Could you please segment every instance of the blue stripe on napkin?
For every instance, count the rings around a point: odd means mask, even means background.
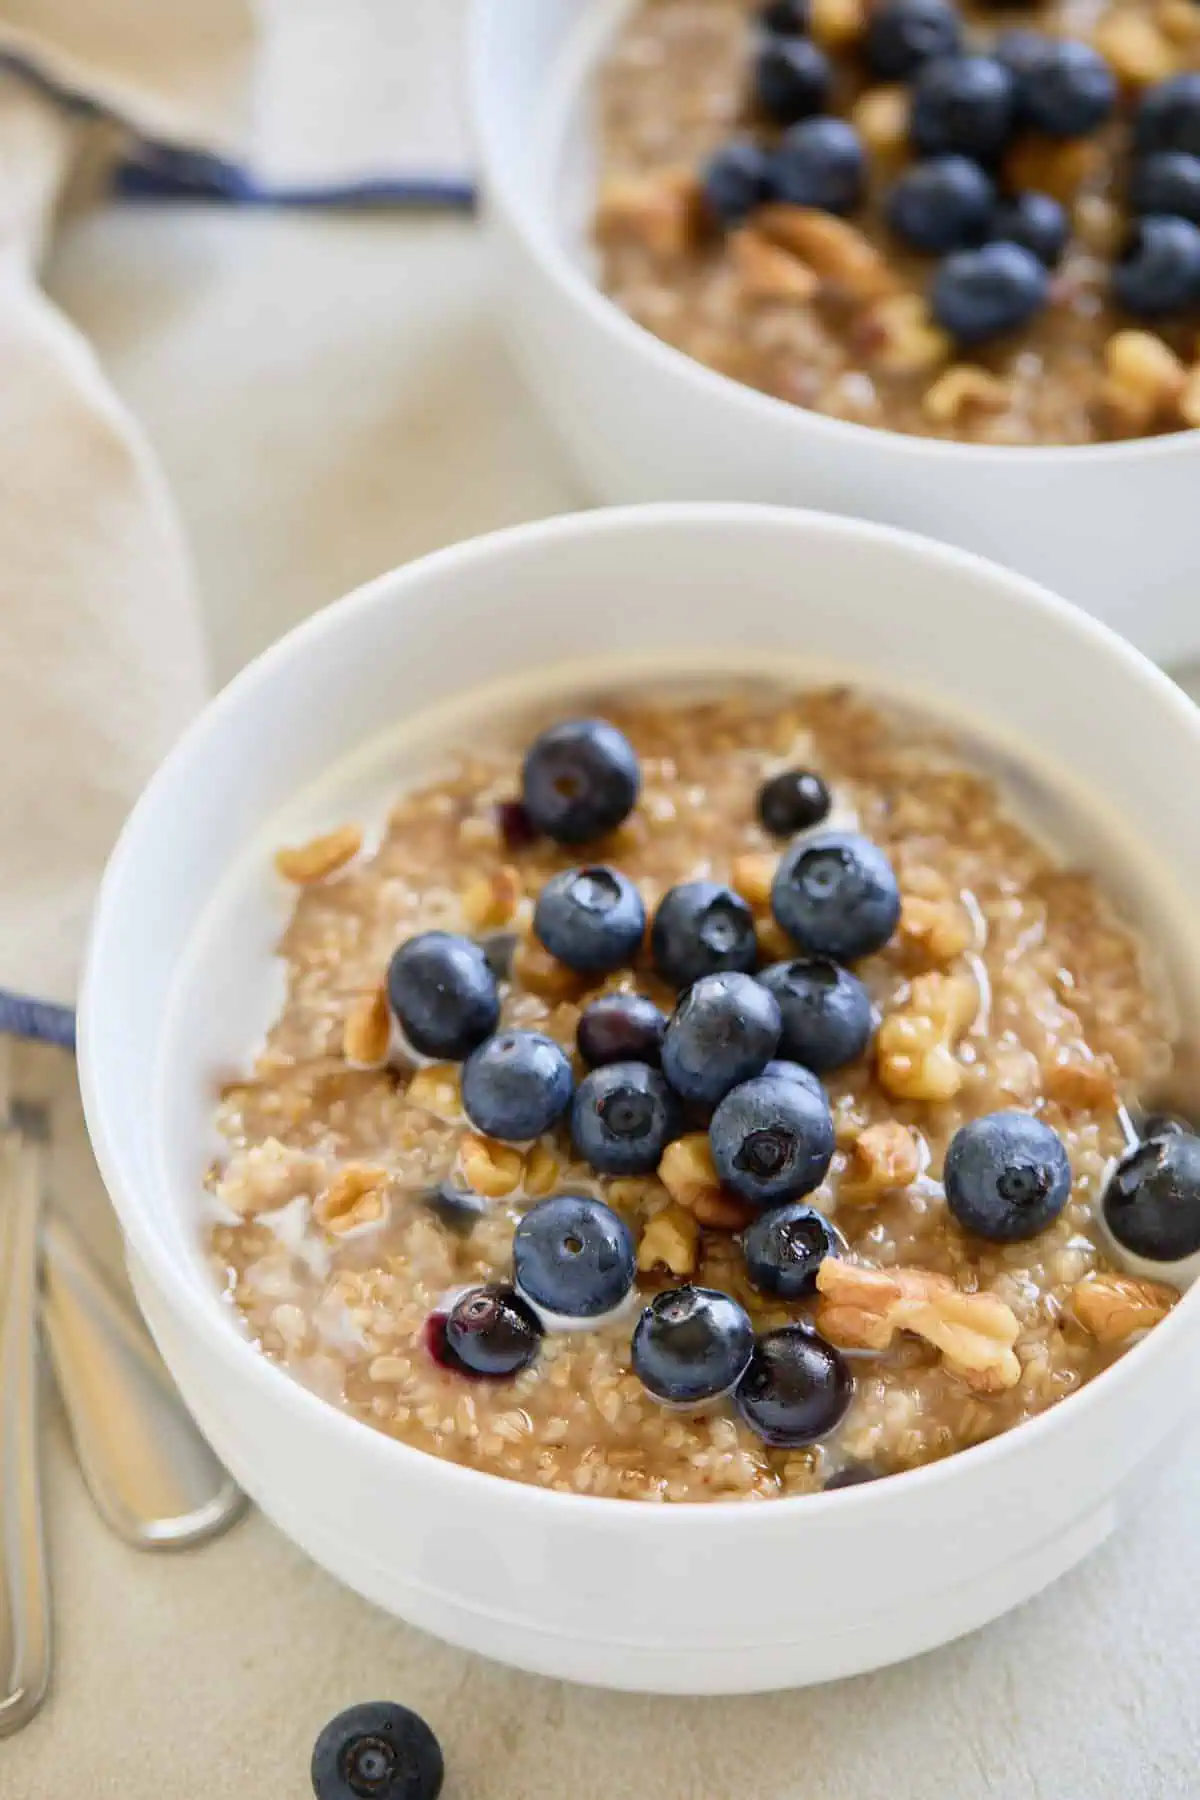
[[[74,1051],[76,1039],[75,1018],[73,1009],[0,989],[0,1033],[59,1046]]]

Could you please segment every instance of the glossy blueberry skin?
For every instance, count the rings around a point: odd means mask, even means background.
[[[799,1447],[818,1441],[833,1432],[844,1417],[853,1395],[854,1383],[847,1364],[834,1347],[807,1326],[791,1325],[760,1336],[749,1366],[735,1393],[735,1403],[746,1424],[770,1446]]]
[[[1023,113],[1022,98],[1025,80],[1039,67],[1052,41],[1045,33],[1025,28],[1014,28],[1001,32],[990,53],[1008,68],[1016,80],[1018,113]]]
[[[665,981],[680,989],[706,976],[727,971],[749,972],[756,966],[758,952],[753,913],[747,903],[731,889],[706,879],[677,884],[661,899],[651,927],[651,952],[656,968]]]
[[[645,905],[637,888],[622,872],[604,865],[589,865],[560,872],[546,883],[538,897],[533,916],[533,932],[548,951],[569,968],[588,974],[607,973],[629,964],[640,948],[646,925]]]
[[[803,34],[809,27],[809,0],[772,0],[760,9],[759,20],[765,30],[786,36]]]
[[[511,1287],[491,1284],[472,1289],[458,1298],[446,1318],[445,1337],[449,1352],[473,1375],[496,1378],[511,1377],[536,1360],[543,1330],[534,1312]]]
[[[601,719],[568,720],[544,731],[529,748],[523,766],[523,802],[528,815],[539,830],[564,846],[590,842],[619,826],[634,807],[640,788],[640,768],[631,744],[615,726]]]
[[[1180,217],[1200,225],[1200,157],[1180,151],[1160,151],[1147,156],[1134,165],[1129,186],[1129,206],[1134,213]]]
[[[956,53],[962,41],[962,22],[957,7],[945,0],[884,0],[870,12],[864,47],[866,60],[873,74],[887,81],[907,80],[923,64],[931,59]]]
[[[959,155],[940,155],[915,164],[899,176],[886,196],[884,211],[889,227],[905,242],[924,252],[944,252],[981,243],[987,235],[995,200],[993,184],[979,164]]]
[[[979,249],[956,252],[944,259],[935,274],[930,296],[931,309],[938,323],[961,344],[973,345],[1012,332],[1029,322],[1045,305],[1049,291],[1047,269],[1030,250],[1011,242],[992,242]]]
[[[577,1048],[582,1059],[590,1069],[618,1062],[634,1062],[659,1065],[667,1018],[654,1003],[643,995],[615,993],[600,996],[583,1010],[577,1030]]]
[[[761,146],[748,139],[734,139],[716,150],[704,165],[701,175],[702,192],[709,213],[724,227],[733,227],[739,224],[753,211],[772,197],[773,191],[770,156]]]
[[[714,1106],[732,1088],[762,1071],[777,1049],[782,1026],[780,1010],[774,997],[759,983],[744,973],[729,972],[701,978],[683,997],[667,1025],[662,1048],[662,1067],[669,1084],[683,1099],[704,1106]]]
[[[1044,52],[1026,71],[1019,82],[1022,122],[1048,135],[1064,139],[1084,137],[1098,130],[1113,115],[1119,91],[1114,71],[1102,55],[1077,38],[1048,39]]]
[[[990,164],[1004,150],[1012,134],[1016,115],[1016,82],[1010,70],[994,57],[963,54],[936,59],[923,65],[914,83],[910,132],[915,145],[925,157],[953,153]]]
[[[828,1098],[825,1088],[819,1078],[814,1072],[798,1063],[787,1059],[772,1059],[763,1069],[762,1076],[796,1082],[806,1089],[814,1098],[828,1105]]]
[[[1033,191],[1026,191],[1000,203],[992,218],[989,235],[992,240],[1015,243],[1032,253],[1046,268],[1055,268],[1061,259],[1070,236],[1070,226],[1066,210],[1053,196]]]
[[[757,976],[778,1002],[784,1026],[779,1047],[783,1057],[821,1074],[841,1067],[861,1057],[869,1043],[874,1025],[870,996],[858,978],[827,958],[799,958],[769,966]]]
[[[507,1029],[490,1038],[468,1058],[462,1074],[463,1109],[477,1130],[502,1141],[525,1142],[540,1136],[554,1124],[570,1104],[574,1086],[570,1063],[559,1045],[542,1033]]]
[[[743,1082],[727,1094],[716,1107],[710,1126],[710,1148],[722,1184],[755,1206],[766,1207],[801,1197],[816,1188],[827,1173],[835,1146],[833,1121],[827,1100],[796,1081],[763,1075]]]
[[[489,1210],[489,1202],[485,1197],[469,1189],[461,1187],[450,1181],[444,1181],[423,1196],[423,1204],[440,1222],[457,1235],[466,1236]]]
[[[781,772],[763,783],[757,797],[757,810],[759,821],[765,830],[774,837],[785,838],[816,826],[827,817],[832,803],[830,792],[826,784],[816,772],[804,769],[789,769]]]
[[[695,1405],[733,1390],[748,1366],[754,1349],[754,1331],[747,1313],[735,1299],[720,1291],[688,1285],[658,1294],[641,1314],[632,1336],[632,1367],[648,1392],[662,1402],[678,1406]]]
[[[1186,311],[1200,303],[1200,227],[1184,219],[1154,215],[1134,222],[1126,246],[1112,270],[1112,289],[1117,302],[1135,316],[1149,318]]]
[[[742,1233],[741,1242],[748,1279],[759,1292],[791,1301],[814,1293],[818,1269],[827,1255],[844,1253],[846,1246],[841,1234],[818,1210],[802,1201],[794,1201],[766,1210]]]
[[[992,1243],[1010,1243],[1028,1240],[1047,1228],[1061,1213],[1071,1194],[1072,1174],[1066,1150],[1059,1136],[1039,1119],[1017,1111],[1003,1111],[971,1120],[956,1131],[946,1153],[942,1180],[948,1209],[963,1229]]]
[[[782,856],[773,881],[771,903],[776,921],[802,951],[850,963],[881,948],[893,935],[900,917],[900,896],[895,874],[883,850],[857,833],[829,831],[797,842]]]
[[[314,1747],[310,1773],[315,1800],[419,1800],[438,1800],[445,1779],[442,1751],[430,1727],[415,1713],[398,1703],[361,1703],[337,1715],[322,1729]]]
[[[469,939],[440,931],[427,931],[408,940],[392,955],[387,974],[389,1004],[410,1044],[420,1055],[460,1061],[494,1031],[499,1018],[500,1005],[496,979],[483,949]]]
[[[1192,70],[1171,77],[1146,92],[1139,105],[1134,122],[1135,149],[1143,155],[1159,151],[1176,150],[1200,157],[1200,71]]]
[[[578,1086],[572,1108],[571,1129],[575,1150],[597,1172],[617,1176],[647,1173],[655,1170],[669,1142],[680,1133],[679,1104],[659,1070],[633,1061],[609,1064],[592,1071]]]
[[[832,73],[828,57],[817,45],[802,37],[767,36],[755,57],[753,72],[753,92],[758,109],[766,119],[779,126],[790,126],[822,112],[828,103],[832,86]]]
[[[1192,1128],[1186,1121],[1177,1115],[1165,1112],[1154,1112],[1146,1115],[1139,1121],[1139,1135],[1141,1139],[1191,1132]]]
[[[1153,1262],[1176,1262],[1200,1250],[1200,1139],[1188,1131],[1170,1130],[1144,1141],[1121,1160],[1106,1189],[1102,1203],[1103,1218],[1115,1241],[1126,1249]]]
[[[623,1220],[609,1206],[594,1198],[567,1194],[548,1199],[531,1208],[518,1223],[513,1242],[513,1264],[516,1286],[525,1299],[546,1316],[572,1319],[598,1319],[618,1308],[630,1292],[636,1272],[636,1252],[633,1238]]]
[[[823,117],[804,120],[785,133],[772,159],[772,175],[778,198],[785,203],[841,214],[850,213],[862,200],[866,187],[867,163],[863,143],[851,124],[840,118]]]

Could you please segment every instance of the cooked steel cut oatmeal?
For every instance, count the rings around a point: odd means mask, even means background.
[[[715,699],[605,701],[603,711],[637,752],[633,761],[591,816],[616,827],[581,851],[538,834],[522,806],[519,748],[468,754],[453,775],[400,798],[377,848],[359,852],[353,831],[280,859],[297,899],[282,945],[288,998],[249,1076],[223,1092],[218,1121],[230,1147],[211,1174],[211,1256],[231,1306],[264,1353],[326,1398],[406,1443],[472,1467],[569,1492],[671,1501],[796,1495],[925,1463],[1020,1423],[1095,1377],[1176,1300],[1172,1286],[1123,1275],[1105,1255],[1096,1214],[1109,1170],[1126,1146],[1120,1109],[1158,1088],[1172,1058],[1167,1026],[1135,941],[1090,876],[1057,868],[950,745],[842,690],[785,697],[749,689]],[[812,1021],[735,967],[797,958],[774,910],[805,938],[836,928],[871,1000],[829,961],[803,962],[839,1000],[809,1042],[822,1084],[786,1058]],[[990,1187],[969,1164],[996,1126],[958,1128],[999,1111],[1037,1143]],[[547,1036],[532,1093],[557,1120],[530,1142],[507,1082],[533,1031]],[[706,1008],[730,1007],[743,1062],[698,1110],[679,1097],[729,1053],[729,1033],[705,1040]],[[830,923],[828,846],[860,845],[872,839],[876,885],[844,888]],[[537,930],[589,975],[551,955],[533,932],[534,906],[551,878],[590,857],[577,911],[539,903]],[[465,1117],[459,1062],[414,1062],[412,1046],[454,1029],[467,1064],[468,1103],[503,1135],[486,1136]],[[593,771],[552,766],[534,813],[559,805],[578,823]],[[702,953],[731,970],[699,979],[662,1032],[680,996],[656,971]],[[628,1126],[658,1165],[649,1172],[597,1174],[629,1154]],[[691,1319],[704,1353],[680,1374],[671,1337]],[[1022,1241],[989,1241],[956,1223],[982,1205],[981,1228],[1002,1238],[1023,1206]],[[815,1173],[786,1186],[792,1131],[800,1134]],[[686,1411],[651,1398],[724,1393],[740,1377],[737,1395]],[[629,910],[655,923],[628,968]],[[939,1181],[952,1139],[959,1164],[952,1211]],[[413,1001],[426,957],[451,973]],[[576,1078],[575,1144],[560,1103]],[[398,1050],[388,986],[411,1040]],[[780,866],[809,870],[782,898]],[[541,1329],[554,1312],[573,1314],[571,1330]],[[793,767],[820,772],[801,781],[766,781]],[[620,1305],[636,1262],[638,1299]],[[689,1064],[694,1032],[709,1052]]]
[[[1083,444],[1200,426],[1200,41],[1200,10],[1192,0],[1064,0],[998,10],[946,0],[801,0],[793,7],[763,7],[754,0],[636,0],[598,77],[601,184],[595,225],[602,284],[618,305],[658,337],[715,369],[776,397],[849,421],[960,441],[1009,445]],[[1066,39],[1070,66],[1030,76],[1034,60]]]

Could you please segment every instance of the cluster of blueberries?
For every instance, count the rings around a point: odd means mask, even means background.
[[[963,22],[953,0],[882,0],[871,12],[861,51],[871,76],[911,84],[910,139],[920,159],[898,176],[884,200],[885,218],[900,240],[941,258],[930,289],[930,308],[943,329],[968,346],[1016,329],[1031,320],[1049,298],[1049,271],[1062,257],[1071,227],[1060,201],[1045,193],[997,194],[997,163],[1016,135],[1027,129],[1061,141],[1089,136],[1108,124],[1120,103],[1116,79],[1107,61],[1087,43],[1024,29],[1004,30],[985,55],[965,47]],[[826,114],[835,83],[830,58],[807,36],[809,0],[775,0],[764,9],[753,71],[753,98],[757,114],[782,133],[771,148],[743,135],[726,144],[707,163],[702,180],[709,209],[724,226],[736,226],[759,206],[773,200],[847,215],[863,201],[868,186],[867,154],[852,123]],[[1144,318],[1176,314],[1200,305],[1200,72],[1184,72],[1145,92],[1132,119],[1133,157],[1126,198],[1133,221],[1111,276],[1114,299],[1130,313]]]

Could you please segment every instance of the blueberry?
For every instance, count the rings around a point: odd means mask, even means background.
[[[864,1463],[852,1462],[844,1465],[824,1482],[823,1491],[834,1491],[868,1484],[883,1478],[884,1472]]]
[[[976,344],[1016,330],[1030,321],[1047,301],[1049,286],[1046,268],[1030,250],[1011,242],[993,242],[979,249],[956,252],[943,260],[935,274],[930,296],[931,309],[939,324],[962,344]]]
[[[900,917],[900,895],[894,872],[883,850],[859,834],[828,831],[795,844],[782,856],[773,881],[771,903],[777,922],[801,950],[848,963],[879,949],[892,937]]]
[[[804,958],[775,964],[762,971],[757,978],[776,997],[784,1024],[779,1046],[783,1056],[820,1074],[841,1067],[863,1055],[874,1029],[870,996],[859,979],[827,958]]]
[[[657,1065],[660,1061],[662,1041],[667,1023],[665,1016],[653,1002],[639,994],[614,993],[601,996],[586,1007],[581,1016],[577,1032],[577,1045],[580,1056],[590,1069],[622,1061]]]
[[[1022,122],[1050,136],[1066,139],[1088,136],[1106,122],[1115,110],[1118,92],[1116,78],[1110,65],[1095,49],[1077,38],[1047,39],[1040,55],[1021,73],[1019,91]]]
[[[758,108],[765,118],[777,125],[788,126],[822,112],[828,102],[832,86],[832,73],[828,57],[818,46],[805,38],[769,36],[758,51],[753,70],[754,95]]]
[[[572,1098],[573,1080],[569,1061],[557,1042],[538,1032],[508,1029],[490,1038],[471,1055],[464,1067],[462,1079],[463,1108],[473,1125],[485,1134],[505,1141],[530,1141],[549,1129],[567,1108]]]
[[[786,131],[776,150],[772,165],[774,183],[779,199],[789,204],[843,214],[852,211],[863,198],[866,182],[866,157],[862,142],[854,128],[844,119],[825,117],[808,119]]]
[[[741,1241],[749,1281],[759,1292],[788,1300],[803,1298],[815,1292],[817,1272],[826,1255],[843,1253],[846,1246],[839,1232],[818,1210],[802,1201],[793,1201],[764,1212],[743,1233]]]
[[[322,1730],[313,1749],[311,1779],[315,1800],[436,1800],[443,1787],[444,1763],[438,1740],[426,1722],[408,1708],[391,1702],[358,1704],[337,1715]]]
[[[746,1424],[769,1445],[791,1448],[807,1445],[829,1435],[843,1419],[853,1396],[853,1380],[845,1361],[829,1343],[805,1325],[790,1325],[762,1335],[757,1341],[751,1362],[736,1391],[734,1400]]]
[[[694,1405],[732,1391],[745,1372],[754,1350],[754,1330],[743,1306],[723,1292],[689,1285],[658,1294],[640,1316],[632,1338],[632,1366],[643,1385],[658,1400],[675,1405]]]
[[[952,152],[990,163],[1003,151],[1013,131],[1016,108],[1016,82],[1009,68],[993,57],[964,54],[937,58],[923,66],[914,83],[910,132],[917,149],[926,156]]]
[[[754,1205],[766,1206],[801,1197],[818,1186],[828,1170],[835,1146],[833,1122],[827,1100],[793,1080],[761,1076],[743,1082],[722,1098],[713,1115],[709,1135],[713,1159],[723,1185]]]
[[[820,824],[828,814],[831,806],[831,795],[825,782],[814,771],[803,769],[788,769],[767,780],[760,788],[757,799],[758,817],[764,829],[774,837],[785,838]]]
[[[1179,1116],[1166,1112],[1154,1112],[1145,1115],[1139,1122],[1139,1137],[1143,1139],[1191,1132],[1191,1126]]]
[[[646,927],[645,905],[638,890],[626,876],[611,867],[596,865],[566,870],[552,877],[540,891],[533,917],[533,932],[551,954],[572,970],[592,974],[608,973],[629,963],[639,950]]]
[[[656,911],[651,930],[651,953],[662,979],[680,989],[705,976],[729,970],[747,972],[755,968],[758,953],[753,914],[746,902],[730,888],[705,880],[684,882],[668,890]]]
[[[751,140],[735,139],[719,148],[704,165],[701,178],[704,200],[712,216],[726,227],[736,226],[758,207],[771,198],[773,190],[769,153]]]
[[[571,1123],[572,1139],[578,1154],[598,1172],[616,1176],[648,1173],[656,1168],[668,1143],[679,1134],[679,1106],[661,1073],[634,1060],[609,1064],[592,1072],[579,1084],[573,1105]]]
[[[669,1083],[686,1100],[711,1107],[740,1082],[760,1073],[776,1051],[781,1029],[780,1009],[774,997],[759,983],[743,973],[729,972],[702,978],[689,989],[669,1021],[662,1046],[662,1067]]]
[[[1103,1217],[1114,1239],[1125,1249],[1150,1261],[1176,1262],[1200,1250],[1200,1139],[1187,1131],[1171,1131],[1148,1139],[1123,1157],[1106,1188],[1102,1203]]]
[[[762,25],[766,30],[781,35],[801,35],[809,28],[809,0],[771,0],[760,9],[759,18]]]
[[[1148,155],[1134,166],[1129,187],[1129,204],[1134,213],[1176,216],[1200,224],[1200,156],[1181,151],[1167,150]]]
[[[595,1320],[615,1310],[625,1300],[633,1286],[636,1269],[636,1251],[629,1229],[617,1213],[600,1201],[589,1197],[565,1194],[542,1202],[531,1208],[518,1223],[513,1242],[513,1265],[516,1284],[522,1296],[544,1315],[554,1318]]]
[[[450,1181],[445,1181],[427,1192],[422,1198],[423,1205],[452,1232],[466,1236],[488,1211],[488,1200],[472,1190],[460,1187]]]
[[[1008,1243],[1028,1240],[1047,1228],[1060,1215],[1070,1196],[1072,1181],[1070,1164],[1062,1141],[1050,1127],[1026,1113],[1008,1111],[982,1116],[957,1129],[945,1155],[943,1182],[948,1208],[963,1229],[991,1242]]]
[[[497,1028],[500,1006],[496,980],[482,948],[467,938],[440,931],[427,931],[406,941],[393,955],[386,975],[390,1005],[410,1044],[423,1056],[456,1060],[464,1058]]]
[[[961,155],[943,155],[915,164],[899,176],[886,196],[885,209],[886,220],[898,237],[921,251],[942,252],[981,243],[987,233],[994,203],[993,183],[978,164]]]
[[[1018,114],[1023,113],[1022,100],[1025,81],[1040,65],[1053,41],[1044,33],[1024,28],[1014,28],[1001,33],[994,45],[991,54],[1007,68],[1016,80]]]
[[[1159,151],[1176,150],[1200,157],[1200,70],[1190,70],[1169,78],[1147,91],[1141,100],[1135,117],[1134,140],[1136,150],[1143,155]]]
[[[566,721],[543,732],[528,749],[523,766],[523,805],[537,828],[559,843],[569,845],[587,843],[618,827],[633,809],[640,787],[640,768],[633,748],[617,728],[600,718]]]
[[[1028,190],[1000,203],[993,216],[989,233],[991,240],[1015,243],[1032,253],[1045,266],[1052,269],[1060,261],[1068,241],[1070,230],[1067,213],[1059,201],[1044,193]]]
[[[466,1369],[477,1375],[492,1377],[512,1376],[530,1364],[536,1357],[543,1330],[535,1314],[513,1289],[499,1285],[485,1285],[470,1290],[457,1299],[447,1317],[445,1330],[448,1349]]]
[[[927,60],[955,53],[962,42],[962,22],[957,7],[948,0],[885,0],[869,12],[865,46],[866,60],[873,74],[887,81],[906,80]]]
[[[796,1082],[816,1098],[828,1104],[826,1092],[818,1076],[809,1069],[796,1062],[782,1059],[772,1059],[762,1071],[762,1076]]]
[[[1134,222],[1121,256],[1112,269],[1112,287],[1116,299],[1129,313],[1146,318],[1185,311],[1200,303],[1200,226],[1179,217],[1149,216]]]

